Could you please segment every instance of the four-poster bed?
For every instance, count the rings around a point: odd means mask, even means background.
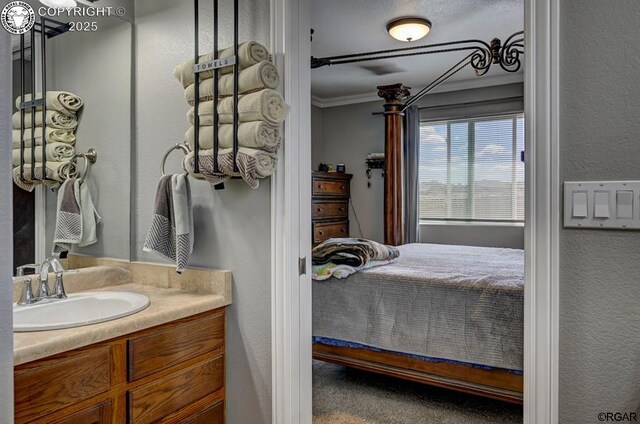
[[[515,359],[508,354],[494,363],[486,359],[474,361],[472,354],[469,360],[440,360],[443,356],[432,354],[416,354],[418,348],[392,349],[381,348],[385,343],[371,334],[385,333],[391,339],[397,337],[398,315],[406,322],[416,321],[416,311],[457,323],[463,314],[465,319],[457,329],[474,335],[463,335],[455,346],[457,334],[441,334],[439,340],[424,335],[425,352],[445,338],[453,340],[453,350],[465,351],[466,336],[486,344],[489,351],[497,346],[514,345],[522,356],[523,294],[524,276],[523,255],[502,249],[485,248],[483,252],[495,266],[485,268],[482,263],[469,265],[465,259],[478,254],[477,248],[459,247],[432,263],[422,251],[435,252],[429,245],[403,245],[405,241],[405,187],[403,141],[404,112],[436,87],[467,66],[471,66],[479,77],[485,75],[494,63],[509,72],[517,72],[521,65],[520,58],[524,47],[523,32],[518,32],[509,37],[504,45],[496,38],[490,44],[477,39],[326,58],[312,58],[312,68],[338,64],[453,51],[471,51],[463,59],[411,98],[409,88],[400,83],[378,87],[378,95],[385,100],[383,116],[385,124],[384,243],[404,248],[400,258],[410,258],[393,268],[393,264],[366,271],[356,279],[318,283],[314,288],[314,358],[373,372],[515,403],[522,403],[523,381],[521,368],[501,364],[521,363],[522,357]],[[448,309],[432,305],[421,308],[416,299],[420,299],[428,305],[432,296],[441,296],[442,302],[453,302]],[[401,329],[412,338],[418,338],[423,325],[431,325],[418,322]],[[395,315],[385,318],[394,322],[391,331],[384,320],[375,325],[378,316],[369,315],[373,310],[383,315],[392,308]],[[368,324],[359,329],[341,325],[341,321],[357,322],[365,317]],[[501,318],[513,332],[497,336],[491,333],[502,325]],[[397,306],[405,292],[392,293],[399,286],[414,296],[403,298],[406,310]],[[433,269],[460,270],[458,274],[444,277]],[[351,340],[361,337],[360,343],[340,342],[351,329]],[[486,285],[480,288],[473,282],[481,274]],[[479,313],[488,303],[494,308],[485,315]],[[377,297],[366,304],[369,292],[375,292]],[[512,257],[512,262],[500,260],[505,254]],[[492,328],[477,329],[489,321]],[[466,307],[477,312],[465,316]],[[512,315],[505,319],[506,309]],[[508,274],[515,266],[515,274]],[[333,331],[334,327],[340,327],[340,331]]]

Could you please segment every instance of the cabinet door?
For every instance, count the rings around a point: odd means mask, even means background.
[[[53,423],[51,424],[111,424],[114,422],[112,401],[109,400],[78,412]]]
[[[15,420],[17,424],[26,423],[56,412],[110,390],[112,383],[112,353],[111,346],[107,345],[78,352],[66,353],[49,359],[26,365],[15,371]]]

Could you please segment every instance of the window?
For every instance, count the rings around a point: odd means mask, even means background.
[[[520,158],[520,152],[524,150],[524,114],[516,114],[473,119],[432,122],[422,122],[420,128],[419,187],[419,216],[422,221],[434,220],[480,222],[524,222],[524,165]]]

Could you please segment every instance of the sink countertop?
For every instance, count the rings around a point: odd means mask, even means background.
[[[93,280],[84,284],[80,281],[73,281],[68,286],[74,288],[67,293],[86,291],[124,291],[142,294],[149,297],[150,303],[146,309],[129,316],[97,324],[58,330],[18,333],[14,333],[14,366],[22,364],[118,337],[222,307],[231,304],[231,273],[227,271],[203,270],[193,270],[185,281],[184,288],[175,288],[177,284],[173,281],[169,284],[161,282],[157,285],[150,284],[151,278],[146,278],[144,284],[138,284],[131,281],[131,272],[122,270],[115,272],[122,274],[120,280],[109,286],[90,277],[92,273],[104,274],[110,267],[101,266],[81,271],[82,277],[74,280]],[[205,274],[215,273],[215,282],[194,283],[198,272]],[[155,272],[156,265],[143,264],[143,267]],[[133,270],[133,276],[140,272]],[[180,277],[170,279],[179,281]],[[73,274],[69,274],[70,281]]]

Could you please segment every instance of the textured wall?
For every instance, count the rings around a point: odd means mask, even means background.
[[[312,166],[313,170],[317,170],[322,158],[323,130],[323,109],[312,105],[311,110],[311,129],[312,151]]]
[[[629,412],[640,410],[640,233],[634,232],[581,230],[561,230],[560,319],[560,423],[596,423],[599,411]],[[640,119],[640,83],[638,43],[640,39],[640,2],[633,0],[604,1],[562,0],[561,5],[561,62],[560,103],[561,180],[594,180],[640,179]]]
[[[9,424],[13,423],[13,347],[12,320],[12,287],[11,278],[13,274],[12,229],[12,205],[11,152],[11,145],[5,142],[0,144],[0,200],[0,240],[4,241],[0,246],[0,391],[0,423]],[[10,119],[12,112],[12,77],[10,39],[9,34],[3,30],[0,30],[0,140],[9,140],[11,135],[11,128]]]
[[[271,412],[270,209],[270,183],[265,179],[257,190],[252,190],[242,181],[227,182],[227,190],[215,191],[208,183],[192,181],[196,236],[192,265],[233,270],[233,303],[228,310],[227,333],[227,411],[229,424],[251,423],[256,424],[271,422]],[[193,56],[193,3],[171,0],[141,0],[136,2],[137,100],[137,135],[133,201],[132,257],[137,260],[160,261],[157,256],[141,252],[152,213],[161,157],[168,148],[183,140],[187,128],[186,113],[188,109],[180,84],[171,76],[174,66]],[[254,39],[268,45],[270,37],[268,0],[241,1],[240,40]],[[203,51],[211,48],[211,2],[201,2],[201,44]],[[221,15],[225,18],[221,24],[221,47],[231,42],[230,8],[233,2],[221,2]],[[169,161],[175,171],[179,170],[180,153],[174,153]]]
[[[98,160],[91,170],[91,176],[87,179],[96,208],[103,219],[98,231],[98,242],[91,246],[73,250],[78,253],[124,259],[130,259],[130,191],[126,188],[130,187],[131,127],[132,110],[131,106],[132,88],[132,23],[113,17],[97,18],[99,28],[98,32],[72,32],[48,41],[48,89],[70,91],[83,98],[85,105],[77,133],[76,152],[85,152],[91,147],[97,148]],[[57,192],[48,191],[47,212],[47,232],[46,255],[51,252],[53,235],[55,229]],[[84,160],[79,160],[80,169],[84,169]]]
[[[383,204],[384,182],[380,170],[374,170],[371,179],[372,187],[367,189],[366,165],[365,160],[368,153],[375,152],[384,152],[384,120],[382,116],[373,116],[372,113],[383,111],[383,105],[381,101],[326,108],[321,110],[321,114],[313,107],[312,120],[313,165],[315,169],[321,160],[330,164],[345,163],[348,172],[354,174],[351,187],[352,203],[355,210],[350,210],[350,231],[352,236],[361,236],[355,215],[359,218],[363,237],[383,242]],[[421,100],[419,107],[451,105],[467,102],[502,99],[523,96],[523,84],[510,84],[472,90],[465,90],[431,94]],[[485,230],[472,233],[478,237],[469,237],[471,233],[462,238],[457,236],[452,232],[450,238],[438,228],[431,238],[427,228],[421,231],[424,235],[423,242],[459,244],[464,243],[489,246],[522,247],[523,235],[523,228],[496,228],[489,235]],[[506,106],[498,105],[493,108],[484,105],[443,110],[434,110],[422,112],[422,118],[440,119],[451,113],[459,117],[462,112],[476,113],[480,112],[487,113],[495,112]],[[494,241],[486,237],[496,235]]]

